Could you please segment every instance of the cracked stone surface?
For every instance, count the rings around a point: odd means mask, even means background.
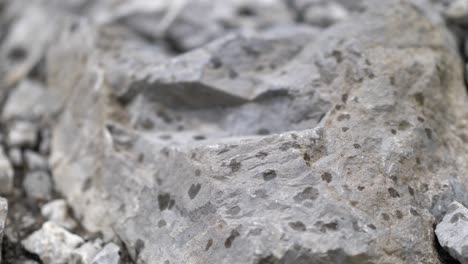
[[[350,19],[320,31],[292,26],[284,31],[273,26],[254,35],[247,31],[218,38],[214,41],[180,55],[161,56],[152,60],[143,55],[128,56],[132,46],[145,47],[145,41],[128,33],[126,29],[82,23],[72,32],[66,32],[48,54],[47,84],[65,107],[53,131],[51,164],[57,189],[61,191],[88,230],[101,232],[110,237],[117,235],[130,249],[130,255],[139,263],[403,263],[442,263],[434,247],[433,225],[441,220],[452,200],[466,201],[467,164],[466,89],[463,82],[462,63],[455,40],[446,28],[441,17],[423,1],[360,1],[363,9]],[[151,52],[150,47],[135,54]]]
[[[441,222],[437,226],[435,232],[440,243],[454,258],[458,260],[463,264],[468,263],[468,246],[467,242],[468,234],[468,209],[464,206],[458,202],[453,202],[448,208],[447,214],[446,214]]]

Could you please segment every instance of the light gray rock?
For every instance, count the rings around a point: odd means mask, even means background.
[[[8,128],[9,129],[7,138],[7,142],[8,146],[13,147],[27,147],[32,148],[37,144],[38,138],[38,129],[37,124],[29,121],[18,121],[11,122]]]
[[[8,211],[8,204],[7,200],[1,197],[0,198],[0,248],[4,248],[2,246],[3,237],[4,235],[4,231],[6,223]],[[0,264],[2,261],[2,254],[0,254]]]
[[[77,263],[82,263],[91,264],[94,260],[98,253],[102,252],[102,245],[101,247],[102,242],[99,238],[97,240],[85,243],[77,249],[76,248],[75,254],[79,256],[80,257],[77,258],[81,260],[82,261]]]
[[[60,226],[70,230],[74,229],[77,225],[75,221],[69,214],[69,209],[67,204],[65,200],[59,199],[60,200],[55,200],[48,203],[44,205],[41,209],[41,214],[47,219],[59,225]]]
[[[113,243],[109,243],[98,253],[92,261],[91,264],[120,264],[120,247]]]
[[[23,165],[23,157],[21,149],[16,147],[14,147],[8,150],[8,156],[13,166],[19,167]]]
[[[455,0],[450,2],[450,3],[444,11],[445,16],[450,20],[457,23],[462,24],[464,25],[468,23],[468,1],[466,0]]]
[[[51,178],[48,172],[44,171],[31,171],[33,172],[28,172],[25,176],[23,183],[23,187],[28,197],[41,200],[47,200],[51,198],[52,192],[52,183]]]
[[[45,157],[38,153],[30,150],[26,150],[24,153],[25,164],[30,171],[41,170],[47,171],[49,166],[48,165],[48,161]]]
[[[24,248],[30,252],[37,254],[44,264],[57,264],[80,263],[81,256],[75,251],[84,244],[84,240],[80,237],[69,232],[68,231],[52,222],[45,222],[41,229],[35,232],[21,242]]]
[[[291,263],[364,263],[441,263],[434,245],[433,224],[444,215],[447,207],[453,200],[467,202],[468,146],[464,140],[466,112],[466,90],[456,42],[443,24],[431,18],[437,17],[409,1],[369,1],[361,15],[314,35],[300,34],[270,38],[262,34],[257,37],[242,33],[221,38],[205,46],[174,58],[151,61],[128,56],[126,62],[113,58],[108,53],[127,54],[126,43],[138,43],[143,50],[151,49],[134,36],[127,35],[114,41],[92,25],[82,25],[74,32],[66,33],[48,55],[48,85],[63,103],[65,109],[54,129],[51,164],[57,189],[64,194],[87,230],[103,232],[106,237],[119,236],[136,262],[155,263]]]
[[[0,148],[0,194],[9,194],[13,191],[14,181],[14,172],[12,166],[5,153],[4,152],[3,148]]]
[[[40,119],[49,116],[58,111],[58,106],[55,99],[48,94],[46,89],[38,82],[30,80],[23,80],[11,93],[7,101],[2,114],[2,121],[8,121],[14,119]]]
[[[450,253],[450,255],[459,261],[463,264],[468,263],[468,209],[464,206],[458,202],[453,202],[448,208],[447,213],[442,220],[437,226],[435,232],[438,240],[441,246]]]

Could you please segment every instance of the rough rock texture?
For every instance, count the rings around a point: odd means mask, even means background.
[[[91,264],[120,264],[120,249],[117,245],[113,243],[109,243],[98,253],[92,261]]]
[[[12,166],[5,154],[3,148],[0,148],[0,194],[9,194],[11,193],[13,189],[14,179],[14,174]]]
[[[8,205],[7,200],[1,197],[0,198],[0,246],[2,246],[2,243],[4,234],[4,230],[6,222],[8,210]],[[2,263],[2,257],[0,253],[0,263]]]
[[[47,57],[48,84],[65,107],[54,130],[52,164],[56,186],[63,193],[86,228],[123,239],[136,263],[441,263],[434,246],[433,224],[442,218],[448,205],[454,200],[468,202],[466,190],[468,180],[466,107],[467,103],[461,61],[454,41],[437,14],[430,13],[423,1],[369,1],[361,15],[316,34],[291,27],[286,33],[269,35],[269,28],[256,35],[245,33],[226,36],[200,48],[173,58],[147,57],[152,51],[140,36],[131,35],[124,27],[97,27],[83,22],[62,35]],[[185,48],[200,45],[188,40]],[[134,53],[132,47],[147,47]]]
[[[437,236],[439,242],[454,258],[458,260],[463,264],[468,263],[468,209],[458,202],[454,202],[448,207],[448,211],[441,222],[437,226],[435,232]]]
[[[57,264],[80,263],[82,255],[77,253],[79,248],[84,242],[82,238],[70,233],[64,229],[52,222],[45,222],[42,228],[34,233],[22,242],[25,248],[30,252],[37,254],[45,264]]]

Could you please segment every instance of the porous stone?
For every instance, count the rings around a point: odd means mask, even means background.
[[[128,43],[137,43],[142,55],[150,48],[138,36],[105,34],[93,25],[81,25],[73,32],[67,32],[48,55],[48,84],[65,108],[54,128],[52,164],[57,189],[64,194],[85,227],[91,231],[101,231],[107,237],[118,236],[127,246],[135,262],[156,263],[295,263],[299,260],[308,263],[441,263],[434,245],[433,224],[442,218],[448,205],[455,199],[467,203],[468,147],[460,130],[466,117],[466,91],[456,42],[438,15],[425,8],[424,1],[369,1],[359,16],[330,27],[319,34],[291,34],[268,36],[268,29],[255,36],[242,33],[225,36],[200,48],[172,58],[151,61],[135,56],[122,61],[109,54],[128,54]]]
[[[5,153],[4,152],[3,148],[0,148],[0,194],[9,194],[13,191],[14,181],[14,172],[12,166]]]
[[[113,243],[109,243],[95,256],[91,263],[92,264],[120,264],[120,247]]]
[[[80,237],[69,232],[63,228],[52,222],[45,222],[41,229],[35,232],[21,242],[26,250],[38,255],[43,263],[48,264],[58,264],[81,263],[82,257],[75,251],[84,244],[84,240]]]
[[[453,202],[448,208],[447,213],[442,220],[437,226],[435,232],[438,240],[441,246],[450,253],[450,255],[459,261],[463,264],[468,263],[468,209],[459,202]]]
[[[23,187],[28,197],[41,200],[47,200],[51,198],[52,192],[52,181],[49,173],[45,171],[33,171],[26,174],[23,183]]]
[[[59,199],[60,200],[55,200],[48,203],[44,205],[41,209],[41,214],[47,219],[69,230],[74,229],[77,225],[75,221],[70,215],[68,206],[65,200]]]

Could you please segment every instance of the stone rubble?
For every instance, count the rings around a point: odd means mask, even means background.
[[[72,230],[76,228],[77,224],[73,218],[69,214],[69,209],[67,204],[65,200],[59,199],[60,200],[55,200],[48,203],[44,205],[41,209],[41,213],[47,220],[51,221],[64,228],[68,230]]]
[[[120,254],[119,255],[120,249],[117,245],[113,243],[109,243],[95,256],[91,263],[92,264],[119,264],[121,263]]]
[[[456,259],[462,264],[468,264],[468,209],[459,202],[453,202],[448,208],[447,213],[442,220],[437,226],[435,230],[435,233],[440,244],[444,248]]]

